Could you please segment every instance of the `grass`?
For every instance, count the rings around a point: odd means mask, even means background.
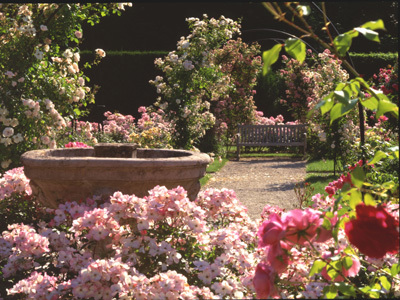
[[[213,175],[215,173],[219,171],[225,164],[228,160],[229,159],[225,158],[221,160],[221,162],[217,159],[213,160],[215,161],[209,165],[206,170],[206,175],[202,178],[200,179],[200,183],[202,187],[206,184]]]
[[[314,188],[313,194],[318,194],[316,193],[325,194],[325,187],[331,182],[338,179],[339,175],[338,174],[334,175],[334,161],[332,160],[313,159],[307,162],[306,169],[306,173],[307,173],[305,181],[310,184],[310,187]]]

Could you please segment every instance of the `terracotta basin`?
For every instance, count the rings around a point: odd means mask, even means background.
[[[200,189],[199,179],[203,177],[210,158],[207,154],[181,150],[157,149],[146,149],[138,148],[133,144],[99,144],[92,148],[71,148],[47,150],[35,150],[24,153],[21,157],[26,177],[29,178],[33,192],[41,203],[48,207],[55,208],[61,203],[68,201],[78,201],[94,195],[111,195],[116,191],[120,191],[125,194],[134,194],[139,197],[148,196],[148,191],[157,185],[173,188],[181,186],[187,191],[190,199],[194,201]]]

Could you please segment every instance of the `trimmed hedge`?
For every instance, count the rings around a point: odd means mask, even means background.
[[[389,65],[393,66],[398,59],[398,53],[359,53],[349,52],[350,56],[356,70],[361,74],[363,74],[365,79],[369,79],[373,74],[378,74],[380,68],[385,68]]]
[[[154,87],[149,84],[149,80],[153,80],[158,75],[162,75],[160,71],[154,67],[154,59],[167,55],[169,51],[160,50],[158,51],[128,51],[106,50],[106,56],[99,65],[93,67],[85,72],[91,80],[89,86],[98,85],[101,87],[96,96],[96,104],[91,108],[91,112],[87,119],[99,122],[104,120],[103,113],[108,110],[112,112],[118,111],[124,114],[130,114],[137,118],[140,116],[137,111],[140,106],[148,106],[153,104],[158,96]],[[282,114],[288,121],[291,115],[282,107],[276,106],[274,101],[277,96],[276,94],[282,92],[282,87],[280,82],[275,78],[261,78],[256,88],[257,93],[254,97],[255,102],[259,110],[264,111],[266,117],[273,115]],[[369,79],[374,74],[378,74],[380,68],[386,67],[395,63],[398,58],[398,53],[349,53],[357,72],[363,74],[365,79]],[[84,50],[80,52],[83,62],[94,60],[94,51]]]

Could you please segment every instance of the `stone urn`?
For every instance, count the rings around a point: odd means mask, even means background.
[[[136,144],[120,144],[98,144],[93,147],[85,148],[74,148],[39,150],[28,151],[22,155],[21,159],[26,177],[29,178],[33,193],[44,206],[52,208],[57,208],[59,204],[68,201],[79,201],[95,195],[109,196],[118,191],[127,194],[134,194],[139,197],[148,196],[148,191],[158,185],[165,186],[170,189],[181,185],[188,193],[189,199],[194,201],[200,189],[200,180],[205,174],[206,168],[211,160],[207,154],[181,150],[137,148]]]

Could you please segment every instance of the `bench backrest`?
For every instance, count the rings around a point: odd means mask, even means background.
[[[306,129],[307,125],[302,124],[300,125],[238,125],[238,144],[243,145],[254,146],[261,145],[280,145],[284,144],[297,145],[304,145],[305,141],[305,137]]]

